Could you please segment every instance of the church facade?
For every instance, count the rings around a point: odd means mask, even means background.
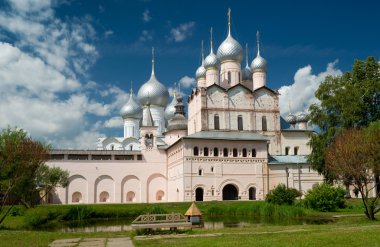
[[[154,53],[152,57],[152,72],[149,80],[140,87],[136,96],[131,89],[129,99],[120,111],[124,124],[124,137],[99,138],[96,150],[52,150],[47,165],[60,167],[70,172],[69,184],[67,188],[57,188],[49,197],[49,202],[62,204],[83,203],[119,203],[197,201],[222,200],[263,200],[268,192],[280,183],[298,190],[304,193],[314,185],[323,181],[322,176],[312,169],[305,159],[310,150],[307,144],[312,131],[308,129],[306,113],[300,113],[296,115],[290,114],[284,119],[280,116],[279,105],[279,92],[266,86],[267,62],[260,54],[259,36],[257,34],[257,55],[249,66],[246,54],[246,65],[242,69],[243,47],[231,36],[230,21],[228,21],[228,35],[214,54],[212,35],[211,31],[209,54],[204,58],[202,49],[202,63],[196,71],[197,85],[187,98],[188,114],[185,113],[184,100],[180,94],[174,93],[171,103],[167,88],[156,77],[154,66]]]

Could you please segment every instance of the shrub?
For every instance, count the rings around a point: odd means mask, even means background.
[[[272,203],[280,205],[293,205],[295,201],[296,197],[300,196],[300,194],[296,189],[292,188],[288,188],[283,184],[279,184],[276,188],[268,193],[265,199],[267,203]]]
[[[316,186],[312,189],[308,191],[308,193],[305,197],[304,201],[306,206],[313,209],[324,212],[330,211],[334,211],[338,208],[344,208],[345,204],[344,197],[346,192],[343,188],[339,187],[334,187],[331,185],[324,183]]]

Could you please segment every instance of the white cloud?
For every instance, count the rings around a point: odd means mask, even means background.
[[[126,102],[128,94],[119,88],[115,87],[108,87],[105,91],[97,82],[86,80],[86,73],[96,60],[98,52],[93,42],[96,38],[96,33],[91,24],[90,18],[66,18],[62,20],[54,16],[54,6],[55,0],[10,0],[3,10],[0,10],[0,27],[11,39],[0,43],[0,116],[1,114],[0,128],[4,128],[10,125],[25,129],[34,138],[52,143],[55,148],[94,148],[97,138],[104,136],[103,129],[103,121],[95,121],[94,119],[108,116]],[[109,99],[109,103],[100,102],[89,95],[98,95],[103,100]],[[99,93],[103,91],[107,92],[104,96]]]
[[[187,76],[182,77],[179,81],[179,84],[181,88],[189,88],[194,87],[197,83],[195,78]]]
[[[307,112],[310,105],[315,103],[319,103],[315,97],[315,93],[321,83],[324,81],[325,77],[329,75],[334,76],[338,76],[342,75],[342,71],[336,68],[335,67],[338,61],[336,61],[328,64],[326,70],[316,75],[312,73],[312,67],[309,65],[302,68],[298,69],[294,76],[294,81],[291,85],[287,86],[282,86],[279,90],[280,96],[279,100],[281,116],[286,117],[289,113],[289,105],[293,114],[300,112]]]
[[[105,122],[104,125],[104,127],[109,128],[119,128],[123,126],[123,121],[121,117],[122,116],[115,116],[117,117],[113,117]]]
[[[139,40],[143,42],[150,41],[153,39],[153,31],[145,30],[143,30],[141,36],[140,35]]]
[[[173,40],[176,42],[181,42],[185,40],[187,38],[192,35],[192,31],[195,25],[195,22],[191,21],[191,22],[181,24],[177,27],[176,28],[172,28],[170,32],[170,36],[169,40]]]
[[[142,21],[143,20],[144,22],[148,22],[153,18],[151,18],[149,9],[146,9],[143,13]]]

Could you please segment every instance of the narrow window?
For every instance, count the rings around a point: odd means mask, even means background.
[[[214,172],[214,168],[215,167],[211,166],[211,172]]]
[[[290,147],[285,147],[285,155],[289,155],[289,153]]]
[[[209,156],[209,150],[206,146],[204,149],[204,156]]]
[[[267,131],[267,121],[266,116],[263,116],[262,119],[262,129],[263,131]]]
[[[242,151],[242,155],[243,157],[247,157],[247,150],[244,148]]]
[[[218,156],[218,148],[214,148],[214,151],[213,149],[214,156]]]
[[[203,174],[203,170],[200,168],[199,167],[198,174],[200,176],[204,175]]]
[[[238,156],[238,152],[236,148],[234,148],[233,151],[233,157],[237,157]]]
[[[294,155],[298,155],[298,153],[299,147],[294,147]]]
[[[198,147],[194,147],[193,151],[193,155],[196,156],[200,155],[199,154],[199,151]]]
[[[252,149],[252,157],[256,157],[256,149]]]
[[[239,71],[238,76],[240,82],[241,80],[241,75]]]
[[[243,130],[243,119],[241,115],[239,115],[237,121],[238,119],[238,130]]]
[[[214,117],[214,128],[215,130],[219,130],[220,129],[219,122],[219,118],[218,114],[215,114]]]
[[[229,70],[228,75],[228,84],[232,83],[231,82],[231,72]]]
[[[228,150],[229,149],[225,148],[223,150],[223,155],[224,157],[228,157]]]

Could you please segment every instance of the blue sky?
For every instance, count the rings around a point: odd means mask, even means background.
[[[141,84],[149,78],[151,67],[151,46],[156,48],[156,73],[159,80],[172,89],[174,82],[180,83],[182,92],[187,94],[194,82],[194,73],[200,63],[200,42],[204,39],[206,56],[209,51],[209,28],[214,27],[215,50],[227,35],[227,8],[231,7],[232,21],[232,34],[243,46],[248,43],[250,64],[256,52],[256,30],[261,32],[261,54],[268,60],[268,86],[281,92],[280,107],[282,113],[303,111],[312,103],[316,102],[312,94],[326,75],[338,75],[350,69],[355,59],[364,59],[369,56],[380,57],[378,15],[379,1],[184,1],[128,1],[114,0],[100,1],[68,0],[64,1],[44,0],[2,0],[0,4],[0,110],[2,117],[0,127],[15,126],[26,129],[33,137],[52,143],[54,147],[93,148],[97,138],[103,136],[122,136],[121,121],[118,112],[127,99],[131,80],[136,93]]]

